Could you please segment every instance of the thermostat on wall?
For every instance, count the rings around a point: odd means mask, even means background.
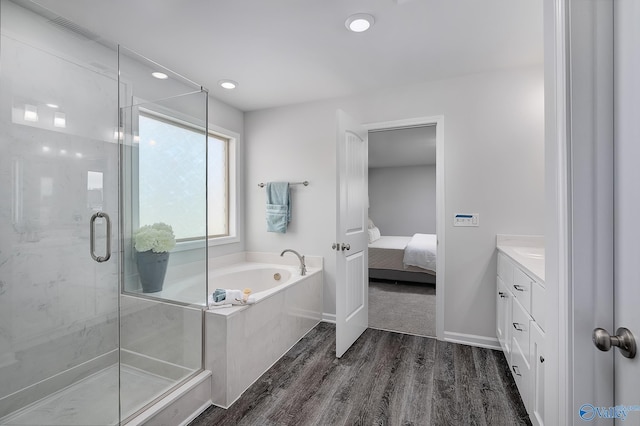
[[[454,226],[459,227],[479,227],[479,213],[473,213],[470,214],[466,213],[459,213],[454,215]]]

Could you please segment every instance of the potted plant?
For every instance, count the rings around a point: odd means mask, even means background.
[[[144,293],[158,292],[162,290],[165,275],[167,268],[169,256],[169,251],[175,247],[176,243],[175,236],[171,226],[164,223],[154,223],[156,224],[143,226],[133,233],[134,245],[136,252],[136,260],[140,279]]]

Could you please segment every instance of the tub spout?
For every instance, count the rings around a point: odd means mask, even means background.
[[[281,252],[280,256],[283,256],[286,252],[290,252],[296,255],[298,258],[300,262],[300,271],[302,276],[306,275],[305,255],[300,255],[300,254],[294,250],[290,249],[286,249]]]

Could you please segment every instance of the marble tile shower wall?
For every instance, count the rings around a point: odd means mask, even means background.
[[[75,164],[46,163],[28,151],[38,151],[38,144],[22,140],[8,148],[5,138],[0,141],[0,150],[19,158],[25,168],[21,188],[24,199],[26,229],[11,225],[11,213],[4,207],[0,212],[2,242],[0,248],[0,330],[2,353],[0,364],[0,398],[32,384],[91,360],[117,348],[117,320],[118,292],[116,263],[106,266],[96,264],[89,255],[88,222],[91,211],[86,210],[84,197],[75,202],[64,196],[54,197],[54,193],[63,192],[80,195],[86,191],[86,183],[79,178],[86,169],[99,169],[87,161],[79,161]],[[49,202],[36,208],[27,207],[31,197],[47,198]],[[51,181],[52,196],[42,197],[41,192],[44,179]],[[88,154],[102,143],[83,141],[83,151]],[[1,185],[0,192],[1,199],[11,199],[11,195],[4,196],[8,185]],[[106,176],[117,176],[117,171],[103,169]],[[1,160],[0,168],[6,169],[7,157]],[[115,151],[116,145],[110,143],[108,149]],[[64,219],[72,210],[72,217]],[[77,207],[67,211],[68,206]]]
[[[117,144],[112,135],[117,124],[117,85],[113,77],[95,71],[70,57],[45,49],[46,39],[39,46],[21,41],[17,25],[31,37],[38,31],[28,29],[27,14],[11,2],[2,1],[2,78],[0,82],[0,213],[0,417],[70,384],[76,380],[117,361],[118,335],[118,296],[117,255],[104,264],[94,263],[89,254],[89,219],[95,211],[102,210],[110,214],[113,222],[112,241],[117,241]],[[54,127],[54,111],[65,113],[65,127]],[[26,120],[26,104],[37,108],[37,119]],[[95,243],[99,251],[104,253],[105,239],[100,237]],[[96,235],[104,235],[106,228],[104,223],[97,225]],[[56,103],[58,108],[47,107],[46,103]]]

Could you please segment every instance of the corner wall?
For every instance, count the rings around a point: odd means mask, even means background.
[[[443,115],[445,120],[444,144],[446,241],[445,332],[470,341],[495,340],[495,309],[494,292],[496,271],[495,234],[544,234],[544,133],[543,68],[537,67],[485,73],[373,92],[365,95],[245,113],[246,166],[246,249],[250,251],[277,251],[289,247],[310,255],[325,257],[324,311],[326,319],[335,315],[335,252],[330,249],[335,237],[336,177],[336,111],[339,107],[365,124],[419,117]],[[310,181],[309,187],[293,187],[293,219],[286,235],[266,233],[264,190],[257,187],[257,183],[276,180]],[[453,228],[453,215],[460,212],[480,213],[480,228]]]

